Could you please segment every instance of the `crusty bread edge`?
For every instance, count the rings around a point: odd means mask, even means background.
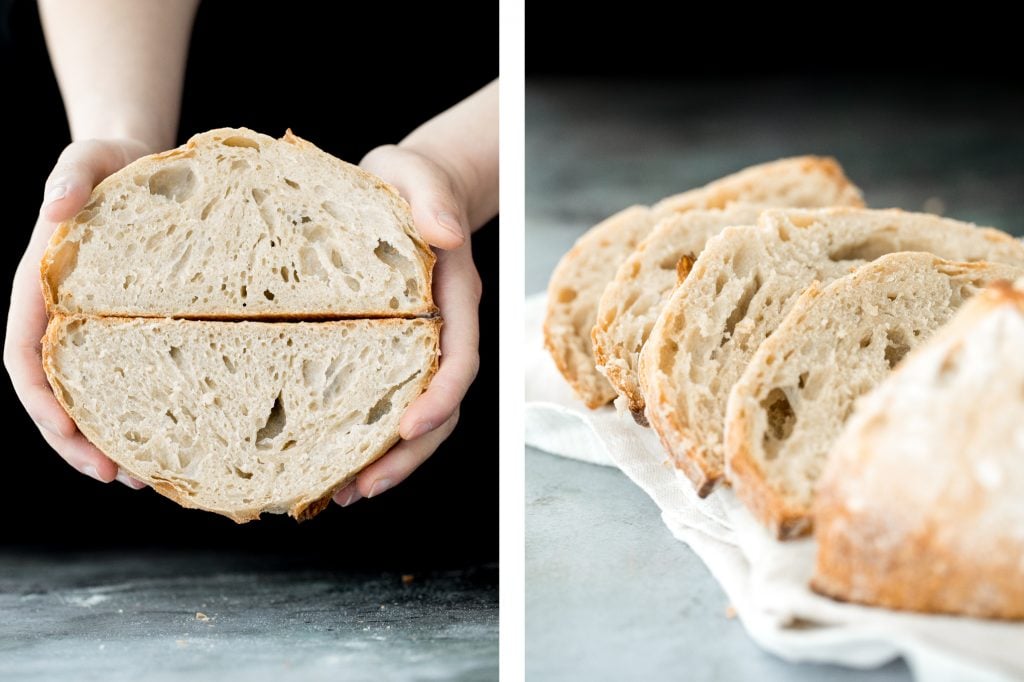
[[[384,192],[408,213],[410,229],[404,225],[404,232],[409,236],[421,257],[425,273],[425,290],[424,305],[421,309],[397,313],[393,311],[367,311],[351,318],[384,318],[433,316],[439,313],[432,296],[432,278],[436,255],[416,230],[410,206],[396,188],[379,177],[324,151],[312,143],[293,134],[289,127],[279,141],[322,155],[343,172],[357,174],[376,188]],[[192,157],[200,139],[216,133],[240,133],[268,137],[247,128],[218,128],[193,135],[185,144],[170,150],[140,157],[115,173],[103,179],[92,191],[86,206],[97,192],[104,190],[130,169],[149,168],[169,159]],[[48,315],[72,313],[64,310],[58,310],[54,267],[56,253],[74,225],[76,215],[58,224],[51,236],[40,263],[40,275],[42,294]],[[256,313],[234,313],[208,314],[198,316],[176,315],[172,317],[184,319],[306,319],[346,319],[345,316],[316,312],[308,314],[273,313],[265,314]],[[96,316],[127,316],[146,317],[133,311],[110,310],[97,312]],[[152,317],[167,317],[159,314]]]
[[[568,279],[567,272],[572,270],[581,253],[588,250],[590,242],[595,240],[612,226],[626,219],[630,222],[640,219],[649,220],[649,207],[642,205],[631,205],[607,217],[584,232],[561,258],[552,273],[547,288],[547,306],[543,326],[544,345],[553,359],[559,372],[568,383],[578,398],[590,409],[597,409],[611,402],[617,396],[614,388],[596,368],[595,363],[594,371],[598,379],[606,385],[608,390],[598,394],[588,390],[570,361],[571,345],[561,338],[562,332],[554,330],[551,326],[556,315],[555,311],[570,304],[558,302],[557,291]]]
[[[69,324],[77,319],[88,319],[99,322],[110,320],[123,321],[136,318],[111,318],[76,314],[72,315],[54,314],[50,319],[41,342],[41,357],[44,370],[52,391],[61,406],[70,417],[74,413],[64,396],[64,389],[56,377],[55,348],[63,337]],[[351,482],[359,472],[385,454],[401,439],[396,433],[384,446],[366,456],[357,469],[323,490],[291,503],[288,515],[300,522],[313,518],[328,506],[334,494]],[[158,493],[170,499],[183,507],[216,513],[229,518],[239,524],[259,519],[261,514],[270,510],[257,507],[239,510],[228,510],[195,504],[172,485],[163,481],[153,481],[139,474],[107,454],[120,468],[131,476],[146,483]],[[436,351],[432,356],[431,365],[417,381],[419,388],[418,395],[424,392],[438,369],[440,352]],[[443,321],[439,318],[432,318],[427,323],[432,323],[434,347],[439,350],[440,332]],[[88,427],[83,429],[75,419],[76,426],[89,442],[95,445],[99,439]],[[395,322],[403,321],[395,318]]]
[[[817,546],[815,569],[810,586],[816,593],[841,601],[902,610],[997,619],[1024,620],[1024,598],[1017,602],[1005,599],[998,609],[980,609],[969,597],[978,580],[976,575],[968,582],[946,576],[930,589],[922,588],[919,570],[922,556],[939,558],[933,565],[957,566],[962,563],[960,556],[950,556],[933,545],[934,533],[918,533],[910,543],[901,545],[896,557],[886,556],[883,564],[877,558],[864,555],[873,548],[872,542],[850,539],[848,529],[858,528],[863,537],[871,534],[863,529],[864,520],[850,513],[845,504],[831,499],[834,495],[829,486],[821,486],[818,491],[813,508]],[[1016,289],[1009,280],[997,280],[969,301],[953,321],[924,344],[922,349],[943,338],[950,338],[969,331],[982,315],[1003,305],[1013,305],[1024,315],[1024,290]],[[985,575],[986,582],[1000,585],[1001,594],[1012,593],[1014,586],[1020,591],[1014,575]],[[901,570],[912,569],[911,576],[901,576]]]

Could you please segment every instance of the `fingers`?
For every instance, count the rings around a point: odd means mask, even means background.
[[[481,292],[480,279],[473,264],[468,245],[455,251],[440,253],[438,263],[435,268],[434,291],[435,299],[444,317],[440,341],[442,354],[438,371],[431,381],[426,391],[415,400],[406,411],[400,422],[400,435],[408,441],[417,438],[445,423],[457,409],[479,369],[479,333],[478,310]]]
[[[86,203],[94,187],[103,179],[124,166],[145,151],[141,144],[126,140],[117,142],[88,140],[73,143],[64,149],[46,182],[41,213],[45,219],[55,222],[66,220],[76,214]]]
[[[374,149],[363,159],[361,166],[395,186],[399,192],[410,204],[416,226],[422,237],[431,245],[443,249],[454,249],[464,244],[469,233],[468,223],[463,206],[464,202],[458,200],[449,173],[436,164],[419,155],[391,145]]]
[[[119,472],[117,464],[104,455],[81,434],[77,432],[67,438],[61,437],[41,430],[44,440],[71,466],[82,473],[104,483],[108,483],[116,479]]]
[[[340,490],[333,495],[333,501],[342,507],[346,507],[361,499],[362,496],[359,492],[356,480],[353,480]]]
[[[459,415],[457,410],[445,423],[425,436],[412,440],[401,441],[386,454],[361,472],[354,483],[360,497],[372,498],[399,484],[424,462],[451,433],[457,424]]]

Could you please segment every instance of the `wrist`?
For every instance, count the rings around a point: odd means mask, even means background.
[[[175,145],[176,123],[164,120],[159,116],[127,107],[116,108],[112,111],[97,101],[97,106],[80,106],[69,110],[69,122],[73,141],[92,139],[105,139],[128,140],[139,144],[145,153],[153,153],[170,149]]]

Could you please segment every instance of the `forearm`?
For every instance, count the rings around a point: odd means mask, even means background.
[[[498,139],[498,82],[494,81],[466,99],[422,125],[405,138],[399,146],[413,150],[430,158],[453,174],[467,203],[467,212],[471,228],[475,230],[498,213],[499,148]]]
[[[63,98],[73,139],[106,138],[126,138],[140,141],[154,151],[174,146],[189,39],[198,0],[39,0],[39,8],[51,58]]]

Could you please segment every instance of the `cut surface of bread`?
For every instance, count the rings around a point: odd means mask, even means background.
[[[645,426],[644,403],[636,375],[639,352],[646,341],[662,307],[676,285],[685,277],[707,240],[728,226],[754,224],[765,205],[738,203],[724,209],[696,210],[673,214],[661,220],[622,264],[602,295],[598,306],[597,321],[592,331],[593,347],[597,369],[605,376],[619,395],[625,397],[629,411],[638,424]]]
[[[891,608],[989,618],[1024,619],[1024,329],[1024,279],[1014,285],[999,283],[970,300],[949,325],[912,353],[888,379],[862,399],[832,451],[818,491],[814,514],[818,553],[812,587],[820,593],[844,600]]]
[[[616,397],[615,390],[596,368],[591,333],[597,319],[598,305],[604,289],[614,278],[619,267],[659,220],[671,214],[697,209],[722,209],[739,202],[814,207],[836,205],[862,205],[859,190],[845,178],[841,168],[833,159],[807,156],[780,160],[751,167],[702,187],[663,200],[652,207],[636,206],[625,209],[588,230],[561,260],[552,275],[548,290],[548,309],[544,324],[545,343],[559,370],[583,402],[590,408],[600,407]]]
[[[435,257],[416,232],[407,202],[382,180],[336,158],[288,132],[280,141],[247,129],[218,129],[194,136],[181,148],[139,159],[98,184],[84,210],[56,229],[42,262],[43,289],[49,311],[62,314],[80,313],[107,316],[165,316],[203,318],[250,318],[409,317],[434,313],[429,274]]]
[[[641,352],[639,376],[648,419],[677,466],[690,478],[701,495],[708,495],[724,474],[723,432],[726,406],[730,391],[762,343],[775,330],[797,298],[815,280],[823,285],[884,254],[902,251],[920,251],[961,262],[988,261],[1024,266],[1024,245],[1005,233],[935,216],[892,210],[836,208],[815,210],[775,209],[763,211],[757,227],[729,227],[708,242],[684,282],[673,291]]]
[[[906,252],[887,255],[824,287],[813,285],[803,293],[776,330],[760,347],[731,392],[726,418],[726,461],[729,480],[738,497],[780,539],[796,538],[810,531],[815,486],[826,463],[828,453],[854,408],[855,399],[881,383],[908,352],[924,342],[953,317],[960,305],[991,282],[1024,274],[1024,268],[988,263],[958,263],[941,260],[931,254]]]
[[[313,323],[200,321],[56,316],[51,320],[43,345],[44,366],[55,394],[84,435],[128,473],[184,506],[212,511],[242,522],[258,518],[261,512],[285,513],[300,519],[317,514],[354,474],[388,450],[398,439],[398,422],[407,405],[426,387],[437,365],[439,320],[353,320]]]

